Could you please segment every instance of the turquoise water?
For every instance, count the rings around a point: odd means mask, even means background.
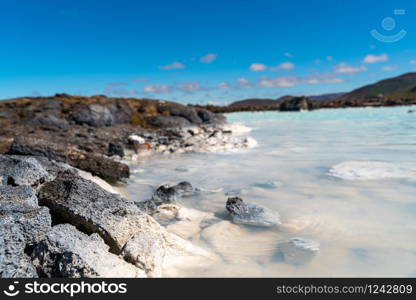
[[[249,127],[253,130],[247,134],[258,141],[257,147],[232,153],[187,154],[168,156],[154,156],[133,167],[134,174],[130,180],[127,190],[131,197],[137,200],[148,198],[154,186],[186,180],[197,186],[214,192],[184,198],[182,205],[213,213],[227,221],[220,225],[215,239],[201,231],[186,238],[219,254],[223,259],[207,268],[190,267],[181,276],[218,276],[269,277],[312,276],[414,276],[416,269],[416,115],[407,112],[411,107],[392,108],[363,108],[328,110],[294,113],[265,112],[253,113],[236,113],[227,115],[227,121]],[[225,213],[226,193],[237,190],[244,201],[258,203],[280,214],[283,225],[274,229],[252,229],[230,224]],[[310,263],[300,266],[288,264],[278,256],[279,244],[296,235],[320,242],[320,252]],[[272,182],[277,186],[264,187],[260,184]]]

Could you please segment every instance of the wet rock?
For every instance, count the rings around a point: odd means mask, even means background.
[[[122,157],[124,157],[124,148],[122,144],[118,143],[109,143],[109,145],[108,156],[112,156],[116,155]]]
[[[53,180],[53,175],[49,174],[45,169],[38,161],[37,159],[32,157],[23,158],[14,165],[13,167],[6,169],[2,175],[3,177],[3,184],[7,184],[19,186],[21,185],[38,186],[38,185],[48,181]]]
[[[13,142],[8,153],[9,154],[41,156],[59,162],[67,163],[72,166],[89,172],[105,179],[114,180],[118,180],[129,177],[129,169],[127,165],[115,161],[103,155],[93,153],[89,153],[69,147],[66,145],[56,144],[46,140],[27,137],[16,137]]]
[[[237,224],[242,224],[255,226],[266,227],[270,227],[282,224],[281,223],[279,215],[275,213],[264,207],[251,203],[245,203],[241,198],[237,197],[232,197],[227,199],[226,208],[231,216],[233,222]]]
[[[181,182],[176,185],[171,186],[167,185],[163,185],[158,187],[152,195],[151,199],[139,202],[136,202],[136,204],[140,209],[148,214],[154,214],[157,210],[158,206],[165,204],[172,204],[178,202],[178,197],[193,194],[194,190],[192,186],[189,182]]]
[[[157,205],[165,204],[170,203],[176,203],[177,201],[177,197],[191,194],[193,193],[193,189],[192,185],[188,182],[181,182],[173,186],[163,185],[157,188],[155,192],[152,197],[152,201]]]
[[[67,224],[62,224],[53,227],[44,240],[37,244],[30,255],[39,273],[49,278],[58,277],[73,278],[96,277],[147,277],[144,271],[126,262],[115,255],[108,252],[109,248],[98,234],[93,234],[89,236],[77,230],[74,226]]]
[[[311,100],[306,97],[294,97],[292,98],[287,100],[281,103],[279,109],[281,111],[295,111],[308,110],[312,110],[313,108],[313,104]]]
[[[71,170],[67,170],[57,176],[55,180],[47,183],[40,188],[38,195],[39,203],[50,208],[61,222],[68,222],[89,233],[98,233],[111,248],[114,253],[119,253],[127,241],[139,230],[141,225],[145,220],[145,216],[137,207],[134,203],[115,194],[105,191],[96,184],[81,177]]]
[[[200,239],[204,242],[217,254],[227,262],[234,264],[244,264],[259,261],[257,262],[267,263],[271,261],[276,249],[276,242],[281,238],[277,232],[273,231],[255,231],[249,230],[245,227],[234,224],[228,221],[221,220],[203,229],[200,234]]]
[[[303,265],[309,263],[315,256],[319,251],[320,244],[317,242],[312,240],[299,237],[294,237],[287,242],[280,245],[279,249],[283,255],[285,262],[296,265]]]

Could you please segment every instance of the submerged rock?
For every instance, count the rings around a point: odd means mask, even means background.
[[[37,244],[30,255],[39,273],[49,278],[56,277],[74,278],[95,277],[147,277],[144,271],[126,262],[115,255],[108,252],[109,248],[98,234],[93,234],[89,236],[77,230],[74,226],[67,224],[62,224],[53,227],[44,240]]]
[[[309,263],[315,256],[319,251],[320,244],[317,242],[312,240],[299,237],[294,237],[287,242],[280,245],[279,249],[283,255],[285,262],[296,265],[303,265]]]
[[[234,223],[238,224],[242,224],[255,226],[266,227],[270,227],[282,224],[281,223],[279,215],[274,213],[268,209],[259,205],[251,203],[245,203],[241,198],[237,197],[232,197],[227,199],[226,208],[230,214]]]
[[[140,202],[136,202],[137,206],[142,210],[149,214],[153,214],[157,211],[157,207],[163,204],[170,204],[177,203],[179,197],[188,195],[193,193],[194,189],[189,182],[184,181],[172,186],[166,185],[159,186],[155,191],[151,198],[151,199],[144,201]]]
[[[264,182],[259,182],[252,185],[255,187],[265,189],[274,189],[279,187],[280,183],[276,181],[266,181]]]

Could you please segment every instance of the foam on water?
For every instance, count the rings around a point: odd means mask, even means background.
[[[334,166],[329,170],[328,174],[332,176],[348,180],[374,180],[392,178],[411,178],[415,176],[415,172],[398,166],[390,163],[374,161],[347,161]]]

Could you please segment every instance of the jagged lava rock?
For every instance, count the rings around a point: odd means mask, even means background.
[[[98,234],[93,234],[89,236],[79,231],[73,226],[69,224],[61,224],[53,227],[51,231],[47,234],[46,238],[36,245],[31,254],[31,258],[39,273],[49,278],[54,277],[79,278],[90,277],[146,277],[146,273],[142,270],[123,260],[119,257],[109,252],[109,248]]]
[[[145,216],[137,207],[133,202],[105,190],[100,187],[95,183],[81,177],[72,170],[68,170],[59,174],[54,181],[49,182],[43,185],[39,191],[38,196],[40,204],[49,207],[57,216],[61,220],[83,228],[89,233],[98,233],[102,237],[115,253],[119,253],[129,238],[140,228]]]
[[[266,227],[270,227],[282,224],[281,223],[280,218],[278,214],[273,212],[266,208],[252,203],[245,203],[241,198],[237,197],[231,197],[227,199],[226,208],[230,214],[233,222],[237,224],[242,224],[255,226]]]
[[[56,144],[52,142],[45,140],[26,137],[16,137],[13,142],[8,153],[9,154],[25,155],[42,156],[54,161],[67,163],[72,166],[89,172],[106,179],[117,180],[129,177],[129,169],[127,165],[115,161],[103,155],[95,153],[90,153],[69,147],[66,145]]]

